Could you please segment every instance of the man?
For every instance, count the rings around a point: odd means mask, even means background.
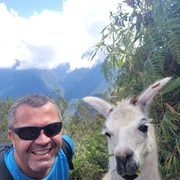
[[[11,140],[13,147],[6,153],[4,157],[5,163],[11,174],[15,180],[29,180],[33,179],[56,180],[67,180],[68,178],[69,168],[67,158],[61,148],[62,144],[62,134],[61,130],[62,126],[62,119],[61,114],[56,104],[51,99],[46,96],[40,95],[28,95],[16,101],[9,111],[8,118],[8,135]],[[64,136],[65,139],[71,147],[74,155],[74,146],[72,140],[68,136]]]

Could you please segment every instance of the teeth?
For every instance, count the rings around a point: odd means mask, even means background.
[[[42,151],[38,151],[32,152],[37,155],[42,155],[47,153],[51,150],[46,150]]]

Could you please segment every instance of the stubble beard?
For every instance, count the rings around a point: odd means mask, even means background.
[[[53,165],[55,158],[55,157],[50,158],[52,159],[44,159],[40,161],[36,162],[33,160],[29,160],[28,165],[32,170],[32,171],[37,172],[44,172],[49,170],[47,169],[51,169]]]

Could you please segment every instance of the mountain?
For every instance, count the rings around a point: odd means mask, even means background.
[[[64,98],[68,101],[75,99],[79,99],[85,96],[92,95],[96,93],[101,93],[107,88],[107,84],[101,71],[101,63],[95,67],[90,69],[88,68],[75,69],[75,70],[71,72],[67,72],[69,68],[69,64],[63,64],[54,69],[50,70],[31,69],[25,70],[15,70],[15,68],[9,69],[4,69],[0,68],[0,99],[3,100],[8,96],[14,99],[20,96],[34,93],[38,93],[47,95],[51,95],[53,97],[57,96],[54,91],[60,89],[62,93]]]
[[[44,70],[31,69],[29,70],[22,70],[4,69],[0,69],[0,99],[4,99],[8,96],[9,96],[13,99],[17,98],[19,96],[35,93],[49,94],[52,95],[52,89],[56,87],[57,88],[61,88],[56,77],[54,77],[50,71]]]
[[[85,96],[94,94],[98,92],[101,93],[107,88],[107,83],[105,83],[105,80],[103,75],[101,72],[101,64],[100,64],[95,67],[91,69],[85,68],[77,69],[68,74],[62,83],[62,87],[64,88],[64,98],[68,100],[81,98]]]

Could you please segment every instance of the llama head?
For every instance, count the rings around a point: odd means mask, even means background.
[[[95,97],[87,97],[83,98],[83,102],[84,101],[93,107],[102,114],[103,114],[106,119],[105,125],[103,131],[108,137],[108,146],[109,154],[114,154],[114,156],[109,158],[110,162],[110,171],[113,172],[116,170],[117,174],[121,176],[125,179],[134,179],[138,176],[137,173],[139,169],[143,168],[144,164],[149,161],[148,160],[149,153],[154,154],[155,160],[157,157],[157,151],[155,138],[154,133],[154,129],[147,116],[148,114],[148,108],[152,100],[155,95],[171,78],[165,78],[157,82],[152,85],[147,89],[137,98],[134,97],[130,99],[122,100],[121,102],[117,102],[116,105],[111,104],[107,102],[102,99]]]

